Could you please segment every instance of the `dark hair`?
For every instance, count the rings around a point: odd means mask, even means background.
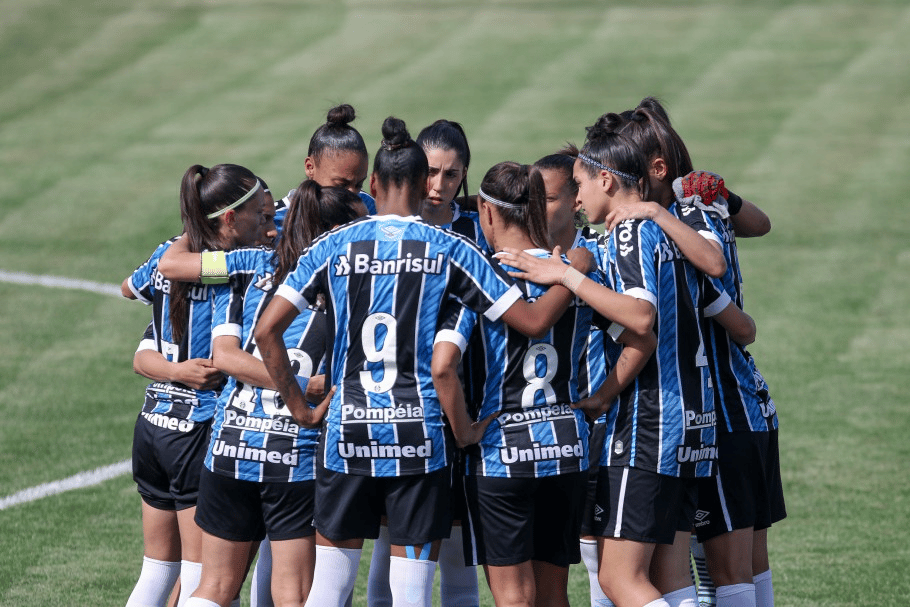
[[[315,131],[310,140],[308,150],[308,156],[317,160],[326,153],[348,151],[359,153],[367,157],[367,150],[364,140],[359,132],[348,124],[355,120],[356,116],[354,108],[347,104],[342,104],[330,109],[327,115],[326,122]]]
[[[666,110],[656,97],[645,97],[634,110],[627,110],[621,114],[622,123],[614,126],[613,130],[631,139],[643,152],[648,161],[658,157],[663,159],[667,165],[667,180],[671,182],[678,177],[682,177],[693,170],[692,162],[687,149],[681,137],[672,127]]]
[[[640,148],[630,139],[614,131],[612,127],[618,115],[612,113],[601,116],[595,125],[586,128],[588,139],[578,155],[590,176],[596,176],[602,168],[584,160],[585,156],[622,174],[614,174],[623,189],[636,189],[643,199],[647,199],[649,191],[647,175],[647,162]]]
[[[190,166],[182,178],[180,190],[180,204],[185,236],[188,240],[189,251],[198,252],[221,249],[220,236],[221,216],[210,219],[209,215],[232,204],[248,194],[258,182],[257,177],[245,167],[232,164],[220,164],[209,168],[199,165]],[[193,285],[173,280],[170,285],[169,311],[174,342],[179,344],[186,330],[188,318],[187,294]],[[251,197],[236,209],[242,209],[254,201],[256,197]]]
[[[543,179],[537,167],[530,165],[523,165],[513,162],[501,162],[488,170],[480,186],[480,190],[486,195],[510,205],[518,205],[514,209],[494,204],[500,216],[507,225],[516,225],[526,231],[534,245],[547,251],[551,249],[546,220],[546,195]]]
[[[383,140],[374,158],[374,164],[373,171],[379,183],[386,187],[390,184],[400,187],[406,185],[419,190],[425,186],[429,170],[426,155],[421,147],[414,142],[406,128],[404,121],[391,116],[386,118],[382,126]]]
[[[578,154],[578,149],[573,144],[569,143],[557,153],[548,155],[535,162],[535,166],[541,171],[548,170],[562,173],[565,179],[565,184],[569,187],[569,191],[576,195],[578,192],[578,185],[573,176],[574,165]],[[574,213],[574,226],[579,229],[589,224],[582,208]]]
[[[460,123],[444,119],[440,119],[421,130],[416,141],[423,150],[436,149],[444,151],[455,150],[459,159],[464,166],[465,172],[460,187],[464,197],[468,197],[467,176],[467,170],[470,164],[471,154],[466,135]]]
[[[355,204],[362,203],[359,196],[346,189],[338,187],[323,187],[313,180],[305,180],[296,189],[291,197],[282,235],[278,242],[275,253],[277,260],[274,284],[279,284],[296,265],[301,254],[317,237],[336,226],[347,223],[359,217]]]

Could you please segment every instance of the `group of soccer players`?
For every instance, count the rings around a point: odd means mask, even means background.
[[[367,600],[369,605],[431,605],[434,572],[439,562],[442,606],[478,606],[476,565],[481,565],[497,606],[567,606],[568,565],[583,560],[591,577],[591,606],[694,605],[699,601],[690,568],[693,529],[703,544],[708,568],[699,568],[702,587],[713,578],[717,605],[773,605],[765,530],[785,516],[777,456],[777,417],[766,386],[745,346],[755,340],[755,323],[744,313],[735,235],[759,236],[771,228],[762,210],[730,192],[716,174],[694,171],[684,144],[658,101],[647,97],[635,110],[605,114],[589,129],[581,149],[570,146],[529,166],[505,161],[487,170],[475,197],[466,188],[471,149],[459,123],[440,119],[412,139],[403,121],[388,117],[368,178],[368,152],[349,105],[336,106],[310,140],[303,182],[276,205],[263,179],[240,165],[190,166],[179,190],[184,234],[164,242],[123,284],[123,294],[153,305],[153,317],[134,359],[134,370],[153,380],[136,424],[132,466],[143,502],[144,562],[128,606],[177,604],[192,607],[239,604],[238,593],[258,549],[252,605],[350,605],[364,539],[374,539]],[[606,224],[602,235],[586,224]]]

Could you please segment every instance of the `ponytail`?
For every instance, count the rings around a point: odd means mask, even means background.
[[[546,193],[543,178],[538,168],[532,165],[520,165],[514,162],[502,162],[488,170],[479,188],[478,196],[497,207],[496,211],[505,224],[517,226],[523,229],[536,247],[546,250],[551,249],[546,219]]]
[[[305,180],[296,189],[291,198],[284,226],[284,230],[276,248],[277,261],[274,284],[278,284],[294,269],[301,254],[317,237],[336,226],[345,224],[359,217],[358,206],[363,204],[359,196],[343,188],[335,187],[323,187],[313,180]]]
[[[185,235],[190,253],[221,249],[220,232],[222,216],[229,207],[239,209],[250,203],[254,193],[260,186],[256,176],[244,167],[231,164],[219,164],[210,169],[200,165],[192,165],[185,173],[181,181],[180,192],[180,205]],[[191,287],[189,283],[171,281],[169,312],[174,343],[181,343],[188,324],[188,306],[187,297]]]

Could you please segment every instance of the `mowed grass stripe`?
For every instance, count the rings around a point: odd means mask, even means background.
[[[4,356],[0,357],[0,413],[5,421],[0,428],[0,486],[4,495],[45,482],[55,481],[85,470],[111,464],[129,457],[133,425],[142,401],[144,380],[131,372],[131,359],[150,313],[145,306],[91,293],[59,289],[49,296],[46,288],[0,284],[3,313],[0,327],[6,344]]]
[[[890,529],[907,522],[907,489],[894,487],[893,481],[904,474],[894,446],[902,441],[908,425],[894,422],[902,418],[892,386],[910,387],[910,381],[894,367],[907,367],[910,357],[894,349],[855,351],[855,339],[865,335],[885,292],[892,301],[907,301],[910,291],[900,276],[907,270],[894,263],[906,249],[906,212],[892,191],[899,179],[879,188],[882,175],[898,175],[910,156],[907,145],[897,146],[907,120],[904,66],[893,59],[905,52],[906,14],[902,14],[792,112],[758,163],[773,198],[787,203],[775,229],[781,244],[774,266],[766,269],[767,280],[777,280],[778,316],[759,326],[771,329],[769,342],[760,335],[756,351],[762,355],[762,344],[775,344],[775,349],[758,358],[780,372],[769,374],[781,409],[786,481],[790,492],[791,521],[784,524],[789,541],[773,544],[783,560],[793,564],[791,597],[795,604],[851,604],[881,584],[908,589],[896,556],[905,541],[888,534]],[[899,326],[898,307],[884,318]],[[832,598],[831,586],[838,585],[848,594]],[[870,372],[882,363],[892,372]],[[851,573],[845,579],[840,573],[847,567]],[[812,433],[801,433],[797,428],[812,428]]]

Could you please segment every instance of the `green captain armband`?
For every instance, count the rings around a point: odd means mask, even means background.
[[[202,284],[222,284],[228,282],[226,259],[224,251],[206,251],[201,254],[201,269],[200,276]]]

